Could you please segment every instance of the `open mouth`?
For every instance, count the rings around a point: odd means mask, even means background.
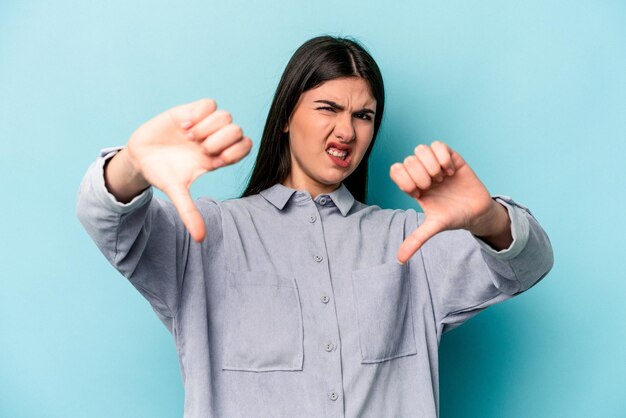
[[[340,150],[332,146],[326,149],[326,153],[330,155],[345,161],[350,151],[346,150]]]

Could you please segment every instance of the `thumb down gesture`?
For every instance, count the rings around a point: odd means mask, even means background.
[[[431,146],[419,145],[414,149],[414,154],[406,157],[402,163],[395,163],[390,168],[390,176],[400,189],[414,198],[420,205],[425,215],[425,220],[401,245],[397,254],[398,261],[403,264],[420,249],[425,242],[439,232],[456,229],[465,229],[482,238],[497,249],[507,248],[512,241],[508,213],[504,207],[492,199],[487,189],[462,157],[447,145],[439,141],[434,141]]]

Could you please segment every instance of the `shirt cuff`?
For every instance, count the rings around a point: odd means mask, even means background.
[[[498,251],[494,249],[488,244],[478,237],[475,237],[481,248],[487,253],[497,258],[504,260],[509,260],[515,258],[525,247],[528,241],[529,235],[529,222],[526,216],[529,212],[527,208],[515,202],[509,196],[496,195],[493,198],[507,209],[508,214],[511,221],[511,231],[513,239],[512,243],[508,248]]]
[[[122,146],[105,148],[100,151],[100,155],[95,165],[94,182],[95,189],[100,201],[109,209],[120,214],[125,214],[145,204],[151,200],[153,195],[152,187],[149,187],[141,193],[133,198],[129,203],[122,203],[117,200],[114,195],[109,192],[106,187],[104,177],[104,167],[105,163],[125,147]]]

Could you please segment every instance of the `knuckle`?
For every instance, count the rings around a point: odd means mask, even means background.
[[[233,120],[231,113],[227,111],[222,111],[222,116],[224,120],[227,124],[231,124]]]
[[[214,154],[218,152],[219,152],[218,144],[216,142],[212,137],[208,138],[202,142],[202,147],[210,154]]]
[[[204,108],[208,110],[214,110],[217,106],[215,100],[207,98],[205,98],[200,101],[200,105]]]
[[[424,190],[429,189],[432,183],[431,181],[431,177],[429,176],[423,175],[425,176],[420,176],[416,181],[417,185],[422,189]]]
[[[227,165],[232,164],[233,160],[232,152],[229,151],[231,150],[224,150],[219,156],[220,159]]]
[[[243,137],[243,129],[238,125],[232,125],[233,127],[233,133],[238,137]]]
[[[434,166],[429,172],[430,176],[432,177],[436,177],[440,175],[441,171],[441,167],[439,166]]]
[[[232,118],[230,115],[230,113],[224,110],[220,109],[217,109],[211,116],[212,119],[216,122],[226,125],[230,124],[232,122]]]
[[[209,140],[206,140],[202,142],[201,145],[205,152],[212,154],[214,153],[214,150]]]

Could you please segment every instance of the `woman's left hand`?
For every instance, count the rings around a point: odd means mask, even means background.
[[[461,156],[441,141],[434,141],[431,146],[417,145],[414,155],[406,157],[404,162],[393,164],[390,169],[390,176],[400,189],[416,199],[425,213],[425,220],[401,245],[397,255],[398,261],[404,263],[429,239],[436,234],[445,230],[464,229],[481,238],[497,249],[507,248],[512,241],[508,212],[504,207],[492,199],[487,189]]]

